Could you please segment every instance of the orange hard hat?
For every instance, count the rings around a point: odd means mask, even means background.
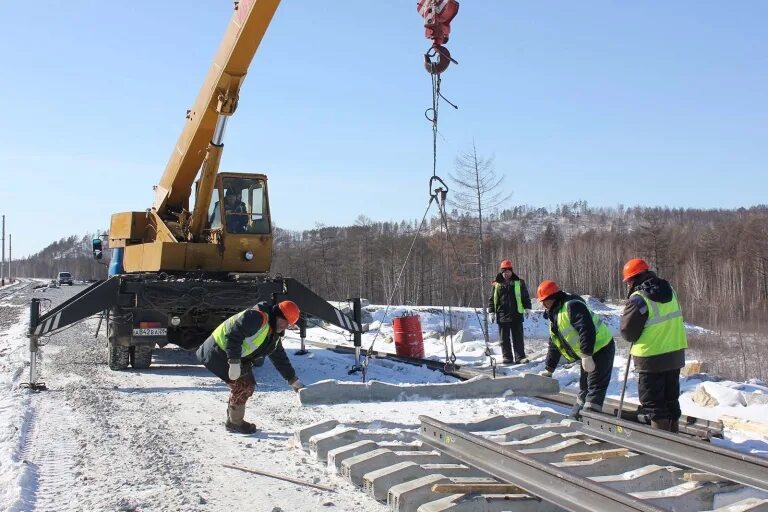
[[[287,320],[290,325],[294,325],[298,322],[300,315],[300,311],[298,307],[295,302],[288,300],[284,300],[279,303],[278,307],[283,317]]]
[[[560,291],[560,289],[556,282],[552,280],[546,280],[541,282],[537,289],[537,296],[538,300],[542,301]]]
[[[623,268],[623,281],[626,282],[633,277],[641,273],[649,270],[649,266],[645,260],[638,258],[633,258],[626,262]]]
[[[511,270],[513,269],[513,265],[511,260],[507,259],[501,261],[499,269],[502,271],[506,269]]]

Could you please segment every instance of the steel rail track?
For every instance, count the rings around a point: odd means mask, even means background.
[[[707,440],[714,438],[722,438],[723,432],[723,426],[722,422],[709,420],[686,415],[682,415],[680,419],[680,433]],[[548,395],[536,397],[540,400],[550,402],[569,407],[572,406],[576,399],[576,393],[565,390],[555,395]],[[638,413],[638,404],[629,403],[625,401],[621,417],[624,420],[644,425],[648,424],[639,420]],[[603,405],[603,413],[607,414],[615,418],[618,416],[619,404],[618,400],[606,398]]]
[[[30,281],[19,279],[18,278],[19,286],[14,286],[10,289],[7,289],[7,286],[0,290],[0,300],[10,297],[20,292],[26,291],[32,287],[33,283]]]
[[[426,416],[420,416],[421,426],[420,437],[422,441],[472,466],[482,470],[499,479],[519,486],[532,494],[573,512],[615,511],[620,512],[657,512],[665,509],[639,501],[631,496],[585,478],[576,476],[549,464],[537,460],[520,452]]]
[[[592,437],[640,452],[651,455],[688,467],[719,476],[726,480],[768,491],[768,459],[766,459],[655,429],[640,424],[617,419],[603,414],[586,411],[582,413],[582,423],[581,430]]]
[[[330,420],[311,425],[297,431],[296,438],[303,448],[374,498],[387,503],[390,509],[402,512],[466,512],[480,510],[495,512],[511,510],[555,512],[565,510],[580,512],[611,511],[762,511],[768,509],[767,460],[721,448],[712,449],[709,444],[631,424],[629,434],[606,436],[598,424],[577,422],[550,410],[532,414],[499,415],[471,422],[447,423],[425,416],[419,417],[420,423],[412,426],[380,420],[346,423]],[[494,491],[468,490],[480,482],[488,484],[512,484],[513,488]],[[453,484],[452,496],[442,497],[431,487],[436,484]],[[745,463],[751,466],[740,471],[737,465]],[[588,413],[588,420],[597,417],[602,415]]]

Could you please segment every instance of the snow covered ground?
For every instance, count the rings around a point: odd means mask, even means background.
[[[50,390],[34,394],[19,387],[28,378],[26,329],[29,300],[33,294],[50,299],[54,305],[82,289],[78,287],[32,291],[30,286],[7,296],[8,286],[2,289],[0,304],[0,510],[224,510],[293,511],[338,510],[382,511],[387,510],[293,446],[292,434],[296,428],[332,417],[340,421],[371,421],[382,419],[416,425],[421,414],[447,421],[472,421],[492,415],[553,408],[533,399],[495,399],[361,404],[303,407],[269,362],[256,370],[258,387],[245,416],[263,429],[253,437],[228,434],[223,429],[228,391],[225,385],[197,364],[192,354],[176,349],[158,350],[150,370],[114,372],[106,367],[104,328],[96,338],[96,318],[56,335],[41,351],[42,378]],[[424,334],[426,356],[444,359],[446,350],[441,334],[444,323],[453,327],[452,341],[458,364],[484,366],[488,364],[478,315],[469,308],[452,308],[448,318],[440,307],[393,307],[367,306],[373,332],[363,335],[364,350],[375,340],[375,350],[394,352],[391,319],[406,312],[419,314]],[[768,388],[758,382],[738,383],[712,381],[710,376],[698,375],[682,382],[684,414],[714,419],[724,416],[766,421]],[[305,385],[324,379],[360,381],[360,374],[347,374],[353,357],[310,346],[309,355],[295,356],[300,341],[294,333],[285,341],[292,361]],[[442,373],[408,365],[372,359],[367,378],[396,383],[450,382]],[[768,457],[768,440],[753,432],[728,430],[721,444]],[[525,325],[528,355],[542,354],[546,346],[546,322],[536,309]],[[334,487],[337,492],[327,492],[224,468],[223,463],[268,471]],[[626,360],[624,342],[620,342],[609,396],[619,398]],[[309,328],[308,340],[352,344],[332,326]],[[589,301],[598,314],[616,333],[620,308]],[[578,389],[578,367],[559,368],[554,375],[566,389]],[[707,408],[693,403],[692,396],[702,386],[720,405]],[[523,367],[498,367],[501,374],[543,370],[543,360]],[[627,388],[629,401],[637,398],[636,378],[630,373]],[[499,355],[498,336],[492,327],[492,349]]]

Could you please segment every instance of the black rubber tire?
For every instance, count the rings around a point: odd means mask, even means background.
[[[130,347],[120,345],[111,338],[108,343],[108,363],[111,370],[115,370],[117,371],[126,369],[129,365],[130,353]]]
[[[134,346],[130,348],[131,354],[131,366],[135,369],[145,369],[151,367],[152,359],[153,347],[146,345],[142,346]]]

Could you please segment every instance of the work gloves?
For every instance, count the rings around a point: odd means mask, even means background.
[[[495,323],[496,319],[496,314],[492,312],[488,314],[488,319],[490,323]]]
[[[596,367],[594,360],[592,356],[582,356],[581,361],[582,367],[585,372],[590,373],[594,371]]]
[[[241,375],[241,364],[240,359],[229,359],[228,362],[229,363],[228,376],[231,381],[237,380]]]
[[[302,389],[305,387],[301,381],[296,377],[294,377],[294,378],[288,381],[288,382],[292,388],[297,394],[301,388]]]
[[[553,372],[547,369],[545,369],[545,370],[538,373],[538,375],[545,377],[551,378],[553,374]]]

